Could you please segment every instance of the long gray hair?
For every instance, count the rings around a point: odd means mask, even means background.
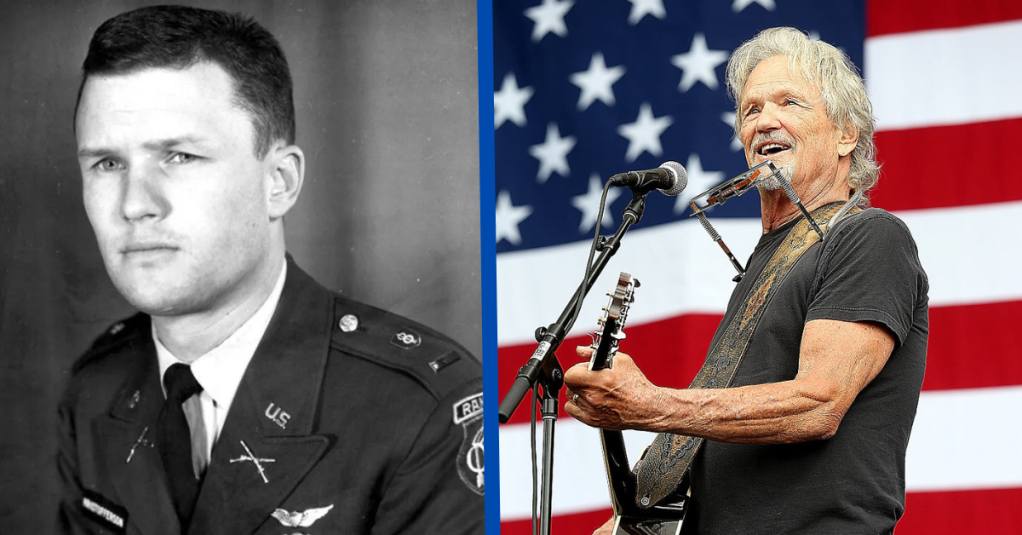
[[[851,154],[851,164],[847,179],[850,189],[860,189],[864,194],[875,186],[879,177],[879,166],[875,159],[875,145],[873,139],[875,121],[862,79],[847,55],[828,43],[811,39],[803,32],[791,27],[778,27],[764,30],[737,48],[729,59],[726,70],[728,93],[736,102],[735,133],[740,133],[742,125],[741,101],[746,83],[752,72],[761,61],[777,56],[788,57],[789,69],[799,72],[820,91],[825,102],[827,114],[831,123],[847,131],[852,126],[858,129],[858,141]]]

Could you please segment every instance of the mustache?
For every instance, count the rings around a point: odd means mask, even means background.
[[[750,154],[754,153],[756,147],[765,142],[778,142],[786,144],[790,147],[794,148],[795,144],[795,140],[777,131],[772,131],[770,132],[757,134],[750,143],[747,150]]]

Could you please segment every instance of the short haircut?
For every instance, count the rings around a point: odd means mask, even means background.
[[[279,140],[293,145],[295,137],[293,86],[287,61],[277,40],[266,29],[249,17],[238,14],[180,6],[156,6],[142,8],[123,13],[104,22],[93,35],[82,69],[82,77],[75,108],[76,117],[85,83],[90,76],[130,74],[153,68],[185,69],[202,62],[217,64],[232,77],[235,103],[250,114],[254,131],[254,151],[259,158],[265,156],[272,144]]]
[[[789,69],[799,72],[820,91],[825,102],[828,117],[832,124],[843,130],[853,127],[858,130],[858,141],[851,154],[851,164],[847,180],[850,188],[865,193],[876,185],[879,175],[879,166],[876,161],[874,140],[875,121],[862,78],[856,73],[857,69],[845,53],[825,42],[811,39],[803,32],[791,27],[778,27],[764,30],[736,49],[729,59],[726,71],[728,91],[736,103],[735,131],[740,132],[742,124],[741,101],[748,78],[759,63],[767,59],[778,56],[788,57]]]

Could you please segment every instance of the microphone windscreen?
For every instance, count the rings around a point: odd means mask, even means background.
[[[667,169],[675,174],[676,180],[675,185],[668,190],[664,190],[664,194],[670,196],[675,196],[682,192],[687,187],[688,177],[687,172],[681,164],[673,161],[667,161],[660,165],[661,168]]]

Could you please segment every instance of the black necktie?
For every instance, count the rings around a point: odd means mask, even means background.
[[[199,489],[199,482],[195,476],[192,463],[191,438],[189,427],[182,408],[182,403],[193,395],[202,391],[202,387],[196,380],[189,366],[178,363],[169,367],[164,376],[164,385],[167,392],[167,399],[159,417],[158,426],[159,451],[167,475],[174,504],[183,531],[187,530],[193,512]]]

